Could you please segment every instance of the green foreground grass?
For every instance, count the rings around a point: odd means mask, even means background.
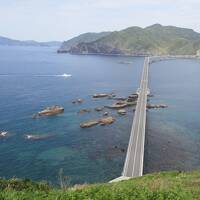
[[[50,200],[106,200],[192,200],[190,199],[200,200],[200,171],[188,172],[178,172],[174,171],[172,172],[164,172],[145,175],[145,176],[125,181],[114,183],[95,184],[89,185],[81,185],[72,187],[65,190],[54,188],[44,183],[36,183],[29,180],[9,179],[11,180],[0,179],[0,200],[41,200],[45,199]]]

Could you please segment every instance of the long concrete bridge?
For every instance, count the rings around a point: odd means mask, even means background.
[[[138,90],[138,99],[135,112],[129,143],[125,161],[124,168],[122,174],[122,176],[127,177],[133,177],[142,176],[143,174],[143,168],[144,148],[145,137],[146,117],[147,98],[148,92],[149,94],[148,83],[149,59],[149,58],[145,58],[142,76],[140,86]]]
[[[137,94],[138,92],[138,98],[134,117],[131,132],[125,161],[124,166],[122,173],[122,176],[111,181],[109,182],[114,182],[122,180],[125,180],[134,177],[142,176],[143,174],[144,149],[145,139],[146,117],[147,98],[149,93],[150,93],[148,86],[148,82],[149,66],[151,63],[158,62],[163,60],[180,59],[192,59],[196,58],[199,59],[199,57],[187,55],[179,56],[175,56],[168,55],[164,56],[158,56],[146,57],[144,63],[141,81],[140,86],[138,89]]]
[[[149,57],[145,58],[140,87],[139,87],[137,92],[138,94],[138,98],[132,127],[129,142],[126,158],[122,174],[122,176],[110,182],[128,179],[132,177],[142,176],[143,175],[143,171],[144,149],[145,137],[146,119],[146,115],[147,97],[149,93],[148,84],[148,78],[149,70],[150,58]]]

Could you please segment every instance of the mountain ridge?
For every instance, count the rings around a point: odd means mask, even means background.
[[[67,52],[71,49],[71,47],[78,45],[79,43],[86,42],[91,42],[99,39],[100,38],[101,38],[109,34],[111,32],[103,32],[97,33],[87,32],[89,33],[84,33],[69,40],[63,42],[61,46],[58,50],[58,52],[62,53]]]
[[[66,49],[65,45],[66,43],[70,44],[71,39],[61,45],[63,46],[57,51],[60,53],[85,54],[96,54],[129,55],[161,55],[165,54],[180,55],[194,55],[200,48],[200,33],[195,32],[191,29],[183,28],[172,26],[163,26],[159,24],[156,24],[143,28],[135,26],[124,29],[120,31],[109,32],[105,32],[107,35],[100,36],[96,39],[90,41],[86,40],[82,36],[81,40],[74,45],[68,45]],[[91,35],[98,33],[90,33]],[[79,35],[76,39],[80,37]]]
[[[13,46],[42,46],[47,47],[56,46],[60,46],[62,42],[56,41],[43,42],[39,42],[32,40],[24,40],[26,41],[17,40],[9,38],[2,36],[0,36],[0,45]]]

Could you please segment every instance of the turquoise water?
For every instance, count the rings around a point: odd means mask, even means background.
[[[118,116],[116,111],[110,111],[117,121],[112,125],[101,127],[93,127],[89,129],[81,129],[79,125],[82,121],[100,117],[103,113],[94,111],[95,107],[112,103],[112,101],[104,99],[99,100],[95,100],[91,98],[94,93],[103,92],[114,92],[119,96],[125,96],[135,91],[139,83],[143,58],[110,57],[94,56],[83,56],[56,54],[54,49],[42,48],[0,47],[0,95],[0,129],[10,131],[13,135],[4,139],[0,138],[0,176],[7,177],[25,177],[37,180],[46,180],[56,183],[58,179],[58,172],[62,167],[64,175],[69,177],[72,183],[88,182],[107,181],[120,175],[122,169],[125,153],[113,147],[117,145],[120,148],[126,148],[130,132],[133,113],[132,109],[130,108],[127,115],[123,117]],[[61,105],[65,108],[64,114],[51,117],[45,117],[34,120],[31,118],[32,114],[37,112],[45,107],[56,104]],[[48,135],[53,136],[44,140],[38,141],[27,141],[24,137],[25,134],[35,134]],[[84,103],[79,105],[74,105],[70,102],[75,98],[80,98],[84,99]],[[82,108],[92,109],[92,113],[80,114],[76,114]],[[72,77],[65,79],[66,78],[51,75],[60,75],[64,73],[71,74]],[[133,61],[133,65],[127,65],[119,64],[119,61],[127,61]]]
[[[116,111],[108,111],[117,119],[114,124],[107,126],[98,126],[87,129],[80,129],[79,124],[83,121],[95,118],[101,117],[103,113],[94,111],[94,107],[111,104],[112,100],[103,99],[95,100],[90,97],[95,93],[102,92],[113,92],[120,96],[126,96],[136,91],[139,84],[143,65],[143,58],[137,57],[91,56],[56,54],[56,49],[36,47],[0,47],[0,130],[8,130],[11,134],[8,138],[0,138],[0,176],[8,178],[15,176],[22,178],[30,178],[34,180],[47,180],[55,184],[58,183],[58,176],[60,169],[63,169],[63,175],[69,177],[70,183],[77,183],[107,181],[119,176],[122,170],[125,157],[125,153],[113,147],[127,148],[134,112],[129,108],[126,116],[118,116]],[[152,103],[158,102],[168,104],[170,108],[163,110],[152,110],[147,113],[147,129],[145,155],[145,172],[169,169],[177,169],[184,170],[200,168],[200,131],[199,122],[200,116],[199,99],[200,79],[200,61],[190,60],[176,60],[156,63],[150,67],[150,85],[151,91],[155,96],[150,99]],[[58,116],[44,117],[34,120],[30,117],[45,107],[55,104],[62,105],[65,109],[64,113]],[[38,141],[29,141],[24,138],[24,134],[49,135],[46,139]],[[77,98],[84,98],[84,104],[74,105],[70,102]],[[91,109],[92,113],[80,114],[76,113],[83,108]],[[57,75],[62,75],[64,72],[73,76],[66,79]],[[118,63],[121,61],[132,61],[131,65]]]

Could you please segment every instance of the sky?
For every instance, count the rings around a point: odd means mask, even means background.
[[[181,27],[191,28],[200,33],[200,0],[130,0],[51,0],[0,0],[0,36],[23,40],[51,41],[56,40],[60,41],[67,40],[82,33],[89,32],[95,32],[119,30],[132,26],[136,26],[145,27],[157,23],[164,25],[173,25]]]

